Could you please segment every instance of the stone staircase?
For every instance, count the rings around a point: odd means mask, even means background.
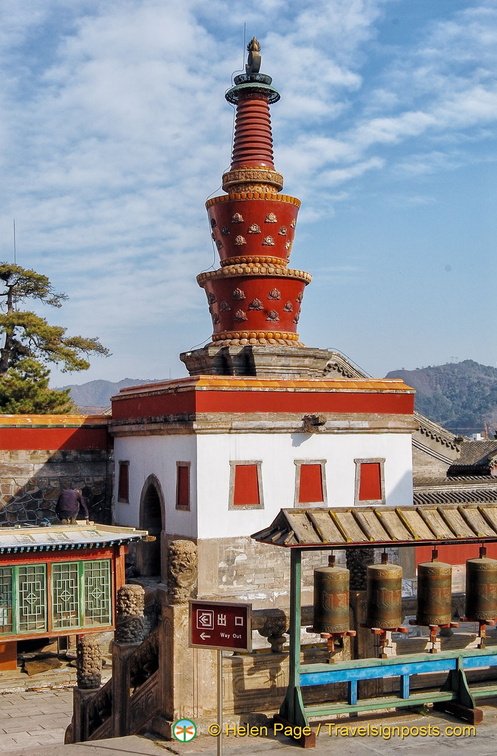
[[[140,585],[124,585],[118,593],[116,630],[113,643],[112,660],[113,673],[111,678],[101,687],[101,651],[95,636],[90,635],[82,636],[78,644],[77,685],[74,690],[74,705],[72,721],[66,732],[65,743],[83,742],[137,734],[151,728],[154,717],[159,713],[160,705],[159,664],[159,626],[154,629],[145,638],[144,591]]]

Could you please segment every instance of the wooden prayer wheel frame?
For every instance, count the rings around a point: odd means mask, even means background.
[[[401,708],[429,703],[473,724],[479,723],[483,715],[474,702],[479,698],[497,696],[497,684],[479,689],[470,687],[465,673],[468,668],[497,667],[497,650],[481,649],[443,651],[434,655],[425,653],[399,656],[386,659],[360,659],[334,664],[301,664],[301,609],[302,553],[306,551],[372,547],[437,546],[456,543],[480,545],[497,541],[497,505],[464,505],[385,507],[282,509],[270,526],[252,536],[256,541],[289,548],[291,557],[290,590],[290,617],[289,685],[277,719],[294,727],[308,727],[317,719],[343,713],[356,713],[371,710]],[[348,687],[347,703],[327,703],[307,707],[303,702],[302,688],[346,682]],[[373,699],[358,699],[358,681],[385,678],[399,677],[399,695]],[[410,692],[410,676],[432,672],[447,672],[446,680],[439,691]],[[315,746],[315,733],[301,738],[300,743],[306,747]]]

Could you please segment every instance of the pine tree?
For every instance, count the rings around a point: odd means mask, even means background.
[[[61,366],[62,372],[86,370],[89,366],[87,355],[95,354],[108,355],[108,350],[95,338],[74,337],[66,336],[66,328],[50,325],[47,320],[28,309],[24,309],[27,300],[35,300],[54,307],[61,307],[67,295],[55,292],[51,283],[47,277],[32,270],[8,263],[0,263],[0,280],[4,287],[0,294],[0,335],[2,342],[0,349],[0,412],[9,414],[22,413],[59,414],[75,410],[67,391],[59,391],[49,388],[49,365],[54,364]]]

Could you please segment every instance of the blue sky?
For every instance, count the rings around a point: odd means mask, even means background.
[[[88,372],[53,376],[54,385],[104,378],[168,378],[185,374],[177,354],[210,341],[211,325],[203,292],[195,282],[196,273],[217,266],[204,206],[207,197],[220,193],[221,173],[229,167],[234,113],[223,95],[245,58],[243,36],[260,38],[264,72],[270,74],[282,100],[272,107],[275,166],[285,176],[285,192],[303,200],[290,265],[312,272],[314,280],[306,290],[299,332],[306,345],[339,349],[372,375],[381,377],[391,370],[469,359],[497,367],[497,347],[492,334],[495,292],[494,275],[497,228],[496,134],[497,114],[497,7],[494,0],[265,0],[252,4],[236,0],[11,0],[0,8],[0,259],[13,260],[13,218],[16,222],[17,262],[46,274],[70,297],[61,310],[42,309],[48,319],[66,326],[69,333],[98,337],[113,352],[110,358],[95,358]]]

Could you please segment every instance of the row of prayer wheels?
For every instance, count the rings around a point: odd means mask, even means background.
[[[333,635],[346,633],[349,629],[349,570],[335,564],[335,558],[331,557],[330,566],[316,569],[314,573],[314,632]],[[398,565],[387,563],[387,555],[382,554],[382,563],[367,566],[366,627],[384,630],[397,630],[403,623],[402,603],[402,568]],[[438,561],[438,553],[434,549],[431,561],[418,565],[417,617],[414,624],[426,626],[447,626],[451,624],[452,566]],[[487,558],[485,547],[480,547],[480,556],[466,561],[466,591],[465,620],[483,623],[493,622],[497,617],[497,560]]]

